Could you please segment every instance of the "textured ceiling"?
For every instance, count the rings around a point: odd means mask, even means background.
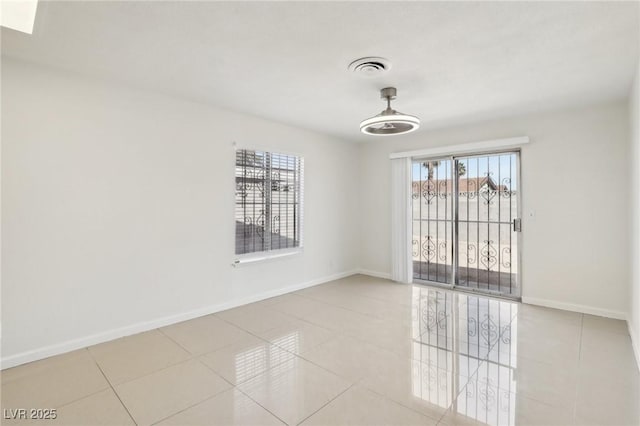
[[[638,57],[639,3],[589,2],[242,2],[55,2],[39,4],[33,36],[2,28],[2,55],[46,65],[76,71],[202,102],[357,141],[372,139],[359,133],[358,123],[384,109],[377,90],[390,84],[399,88],[394,108],[421,117],[425,129],[516,114],[627,97]],[[368,55],[388,57],[394,65],[389,73],[374,78],[350,74],[346,67],[354,59]]]

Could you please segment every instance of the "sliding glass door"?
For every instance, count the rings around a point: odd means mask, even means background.
[[[442,158],[414,159],[412,169],[412,239],[413,277],[415,281],[423,281],[510,297],[520,297],[518,237],[520,230],[519,201],[519,151],[498,153]]]
[[[451,283],[453,275],[453,214],[451,173],[453,160],[449,159],[433,159],[414,161],[412,166],[412,239],[413,279],[422,280],[446,284]]]

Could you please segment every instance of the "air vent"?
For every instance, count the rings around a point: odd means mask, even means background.
[[[355,60],[349,66],[349,70],[353,72],[361,75],[370,76],[374,76],[382,74],[388,71],[391,67],[391,63],[387,59],[379,57],[366,57]]]

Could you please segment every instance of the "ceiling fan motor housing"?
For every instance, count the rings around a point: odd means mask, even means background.
[[[410,115],[401,113],[391,108],[391,100],[395,99],[397,94],[397,89],[393,87],[387,87],[380,90],[381,98],[387,101],[387,108],[379,114],[374,117],[365,120],[361,122],[360,127],[361,132],[365,134],[379,136],[385,136],[403,134],[412,132],[418,129],[420,125],[420,121],[417,117]]]

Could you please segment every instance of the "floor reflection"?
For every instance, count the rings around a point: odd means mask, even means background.
[[[259,374],[294,358],[294,353],[299,350],[299,332],[295,332],[287,333],[278,338],[273,340],[272,344],[262,343],[239,353],[235,355],[235,375],[237,384],[243,382]],[[285,348],[285,351],[280,350]]]
[[[414,396],[434,405],[445,408],[451,407],[457,414],[491,425],[504,424],[513,424],[515,420],[515,392],[516,346],[511,344],[517,331],[512,321],[517,313],[518,304],[512,302],[418,286],[414,286],[412,296],[413,319],[412,326],[412,359],[421,361],[414,363],[412,390]]]

